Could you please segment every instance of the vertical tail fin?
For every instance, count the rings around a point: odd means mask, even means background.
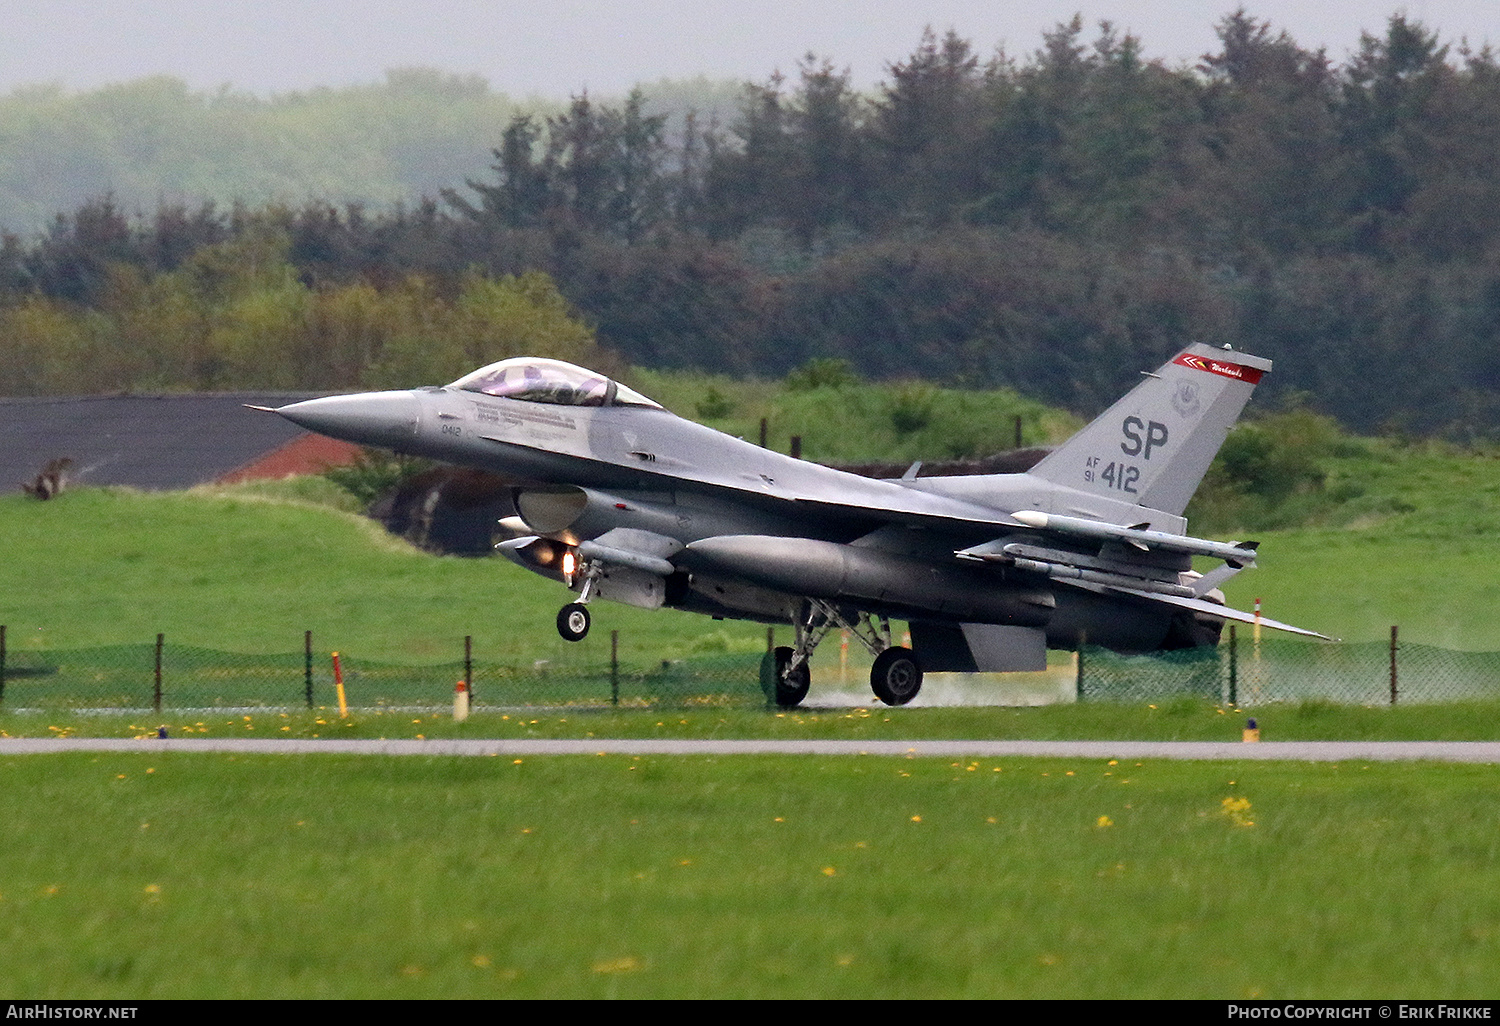
[[[1194,343],[1154,373],[1077,434],[1028,471],[1049,482],[1133,503],[1180,516],[1261,377],[1272,368],[1271,360]]]

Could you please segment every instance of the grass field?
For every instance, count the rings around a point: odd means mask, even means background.
[[[478,713],[458,724],[447,710],[354,710],[343,720],[335,710],[241,713],[141,712],[103,715],[64,710],[41,712],[0,710],[0,737],[140,737],[166,725],[172,737],[412,738],[583,739],[594,737],[892,740],[914,739],[1239,741],[1248,716],[1255,716],[1263,741],[1387,740],[1500,741],[1500,701],[1366,707],[1318,701],[1235,710],[1183,695],[1159,705],[1112,703],[1027,707],[949,707],[892,709],[880,706],[773,711],[742,708],[666,709],[585,708]]]
[[[321,654],[337,649],[371,659],[415,662],[459,659],[466,634],[485,658],[530,666],[536,659],[608,661],[610,629],[621,631],[622,658],[638,664],[699,652],[764,650],[764,628],[666,611],[653,612],[611,604],[595,636],[571,646],[557,638],[553,617],[569,595],[561,585],[543,580],[503,560],[438,557],[417,550],[361,516],[326,505],[324,483],[316,479],[288,484],[180,493],[147,493],[110,489],[81,489],[44,504],[19,495],[0,498],[0,532],[7,558],[0,560],[0,616],[13,651],[152,641],[158,632],[179,643],[243,652],[298,652],[309,629]]]
[[[516,760],[82,753],[4,758],[0,811],[6,854],[0,874],[0,989],[15,998],[344,997],[1493,997],[1500,949],[1500,835],[1492,768],[1467,766],[1130,763],[1077,760],[567,757]]]

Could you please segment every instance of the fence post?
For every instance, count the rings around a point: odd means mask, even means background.
[[[611,693],[611,702],[612,706],[618,706],[619,695],[618,662],[618,646],[619,630],[611,630],[611,666],[610,671]]]
[[[1390,635],[1390,704],[1394,706],[1397,702],[1398,688],[1397,657],[1398,643],[1397,645],[1398,631],[1397,625],[1392,625]]]
[[[162,706],[162,661],[164,636],[161,632],[156,635],[153,707],[155,712],[160,713]]]
[[[1075,702],[1083,702],[1085,695],[1085,658],[1084,651],[1087,641],[1086,632],[1080,632],[1077,650],[1077,656],[1075,690]]]
[[[1229,693],[1228,700],[1231,707],[1237,706],[1237,638],[1235,625],[1231,623],[1229,627],[1230,636],[1229,653]]]
[[[305,646],[304,681],[306,706],[310,709],[314,708],[313,685],[313,664],[312,631],[306,629],[304,638]]]
[[[5,680],[6,648],[6,625],[0,625],[0,703],[3,703]]]
[[[472,659],[472,635],[466,635],[464,645],[465,654],[464,659],[464,680],[471,707],[474,700],[473,672]]]

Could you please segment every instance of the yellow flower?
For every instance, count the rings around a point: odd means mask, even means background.
[[[1251,804],[1249,800],[1242,797],[1226,797],[1221,804],[1221,814],[1227,817],[1237,826],[1249,827],[1254,825],[1253,821],[1248,818],[1247,814],[1251,808]]]
[[[1096,827],[1101,828],[1106,828],[1114,825],[1113,819],[1106,815],[1100,815],[1096,822]]]

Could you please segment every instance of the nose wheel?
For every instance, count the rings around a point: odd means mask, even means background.
[[[581,641],[588,634],[591,624],[591,615],[586,606],[580,603],[571,603],[560,610],[557,617],[557,626],[560,636],[565,640],[571,642]]]

